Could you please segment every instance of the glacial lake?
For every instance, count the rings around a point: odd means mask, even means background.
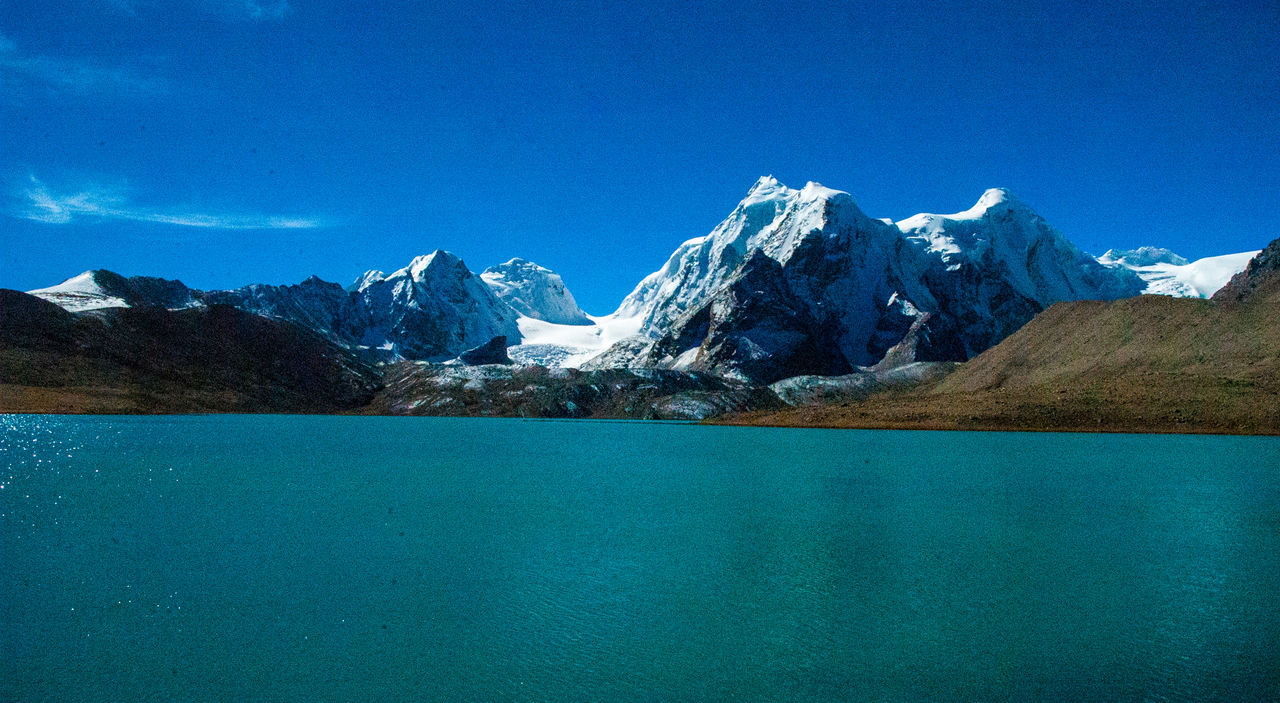
[[[0,416],[0,701],[246,700],[494,701],[689,700],[817,701],[1020,700],[1275,700],[1280,697],[1280,440],[1273,438],[795,430],[626,422],[266,416],[93,417]]]

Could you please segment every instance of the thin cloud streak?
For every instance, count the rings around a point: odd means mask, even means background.
[[[243,0],[243,8],[249,18],[255,20],[281,20],[289,13],[291,9],[287,0]]]
[[[121,190],[95,187],[72,193],[55,193],[35,177],[31,177],[29,186],[19,193],[25,204],[11,214],[16,217],[51,224],[67,224],[87,220],[118,220],[144,222],[184,227],[227,230],[286,229],[311,229],[326,226],[323,221],[313,218],[244,214],[212,214],[188,212],[177,210],[157,210],[140,207],[131,203]]]
[[[36,83],[57,91],[85,94],[106,92],[153,93],[161,91],[163,84],[158,80],[140,74],[128,68],[27,53],[20,50],[12,40],[0,35],[0,87],[10,84]]]

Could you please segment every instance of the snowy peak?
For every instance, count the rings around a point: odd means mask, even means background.
[[[446,251],[436,250],[430,254],[414,258],[408,265],[381,279],[369,282],[356,293],[358,307],[368,315],[358,342],[363,346],[375,347],[405,358],[431,360],[451,358],[464,351],[487,343],[495,337],[504,336],[511,340],[519,340],[518,313],[496,296],[489,286],[469,270],[461,259]]]
[[[615,315],[619,317],[639,317],[646,334],[657,334],[685,310],[697,307],[710,295],[726,284],[730,275],[754,251],[758,249],[785,266],[802,242],[812,236],[853,236],[857,232],[883,232],[885,224],[865,217],[849,194],[810,182],[800,189],[791,189],[768,175],[757,180],[740,203],[710,234],[686,241],[674,252],[663,267],[644,279],[623,302]]]
[[[481,278],[500,299],[524,316],[553,323],[575,325],[590,325],[591,321],[578,305],[558,274],[535,263],[515,258],[500,265],[490,267],[480,274]]]
[[[1004,188],[990,188],[985,191],[974,205],[966,210],[951,214],[919,213],[896,223],[897,227],[903,231],[920,229],[927,226],[931,226],[936,229],[944,227],[941,223],[963,221],[981,220],[991,214],[1006,210],[1016,210],[1033,217],[1039,216]]]
[[[90,270],[82,273],[53,286],[27,291],[31,295],[41,298],[58,305],[71,312],[80,312],[96,309],[124,307],[131,307],[124,299],[111,294],[97,279],[98,271]]]
[[[926,255],[940,257],[948,271],[957,271],[967,266],[994,273],[998,270],[1018,293],[1044,306],[1061,301],[1095,298],[1108,299],[1136,294],[1141,288],[1141,283],[1126,271],[1106,268],[1080,250],[1034,211],[1003,188],[993,188],[985,191],[974,206],[964,211],[947,215],[921,213],[896,223],[897,229]]]
[[[81,312],[98,309],[143,306],[153,306],[176,309],[200,306],[199,292],[189,289],[179,281],[150,277],[138,276],[127,278],[109,270],[99,269],[84,272],[54,286],[28,291],[33,295],[54,303],[71,312]]]
[[[1016,199],[1005,188],[990,188],[985,191],[974,206],[963,212],[952,215],[950,219],[975,219],[983,217],[990,211],[1002,207],[1008,208],[1025,207],[1021,202]]]
[[[751,199],[754,196],[768,197],[769,194],[778,190],[786,190],[786,187],[781,184],[773,175],[759,177],[748,191],[747,199]]]
[[[464,278],[473,275],[461,259],[446,251],[438,249],[430,254],[416,257],[405,267],[394,272],[385,278],[390,279],[408,277],[417,280],[423,280],[434,277],[460,277]]]

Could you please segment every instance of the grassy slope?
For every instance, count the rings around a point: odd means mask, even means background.
[[[1002,343],[966,363],[935,386],[909,393],[876,395],[861,403],[748,414],[728,418],[730,423],[795,426],[1023,430],[1280,433],[1280,285],[1269,285],[1246,304],[1147,296],[1106,303],[1088,301],[1056,304]]]

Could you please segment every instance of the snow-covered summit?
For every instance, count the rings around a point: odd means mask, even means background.
[[[358,306],[367,312],[368,324],[363,328],[360,345],[390,350],[401,357],[427,360],[450,358],[465,350],[486,344],[495,336],[505,336],[510,340],[519,340],[518,313],[498,298],[479,276],[472,273],[461,259],[443,249],[414,258],[410,264],[364,286],[357,293]]]
[[[1116,298],[1135,294],[1144,286],[1134,273],[1105,267],[1070,243],[1035,212],[1003,188],[988,189],[969,209],[949,215],[922,213],[897,223],[867,217],[848,193],[810,182],[800,189],[789,188],[770,176],[757,180],[732,213],[709,234],[681,243],[662,268],[645,278],[623,302],[614,317],[638,319],[641,335],[651,340],[648,351],[641,342],[624,340],[603,356],[626,364],[642,358],[681,360],[694,357],[714,337],[720,348],[772,348],[754,314],[763,309],[789,310],[809,322],[788,331],[812,330],[811,347],[859,366],[876,363],[918,323],[930,325],[916,336],[926,342],[919,352],[932,360],[964,359],[993,345],[1051,303],[1067,300]],[[781,267],[767,279],[776,281],[769,306],[756,305],[747,294],[716,297],[757,250]],[[742,339],[717,338],[717,321],[739,320]],[[712,300],[722,300],[710,315],[711,329],[701,322]],[[666,334],[675,327],[683,331],[676,339]],[[735,352],[727,359],[748,358]],[[744,306],[741,312],[723,306]],[[759,271],[771,270],[759,261]]]
[[[143,306],[154,306],[177,309],[203,305],[198,292],[188,288],[179,281],[145,276],[126,277],[105,269],[85,271],[54,286],[28,291],[28,293],[58,305],[71,312],[81,312],[98,309]]]
[[[965,265],[1001,269],[1018,292],[1044,306],[1060,301],[1099,297],[1112,298],[1134,293],[1138,283],[1122,273],[1102,267],[1091,257],[1076,247],[1037,213],[1003,188],[992,188],[985,191],[972,208],[950,215],[921,213],[897,222],[896,227],[907,240],[942,258],[948,271],[957,271]]]
[[[496,295],[522,315],[552,323],[575,325],[590,325],[591,321],[578,305],[558,274],[535,263],[518,258],[514,258],[504,263],[487,269],[479,275]]]
[[[1191,262],[1167,250],[1153,247],[1142,247],[1136,250],[1124,251],[1110,250],[1097,259],[1100,263],[1115,268],[1133,271],[1147,284],[1142,293],[1180,297],[1209,298],[1236,274],[1245,269],[1251,259],[1260,252],[1254,251],[1202,258]]]
[[[728,278],[749,253],[757,249],[785,265],[805,238],[814,232],[835,231],[842,227],[872,221],[861,212],[850,194],[810,182],[800,189],[789,188],[770,175],[757,180],[733,212],[708,235],[688,240],[679,246],[662,268],[646,277],[621,304],[615,315],[621,318],[640,317],[645,333],[657,333],[683,311],[692,307],[725,284]]]

